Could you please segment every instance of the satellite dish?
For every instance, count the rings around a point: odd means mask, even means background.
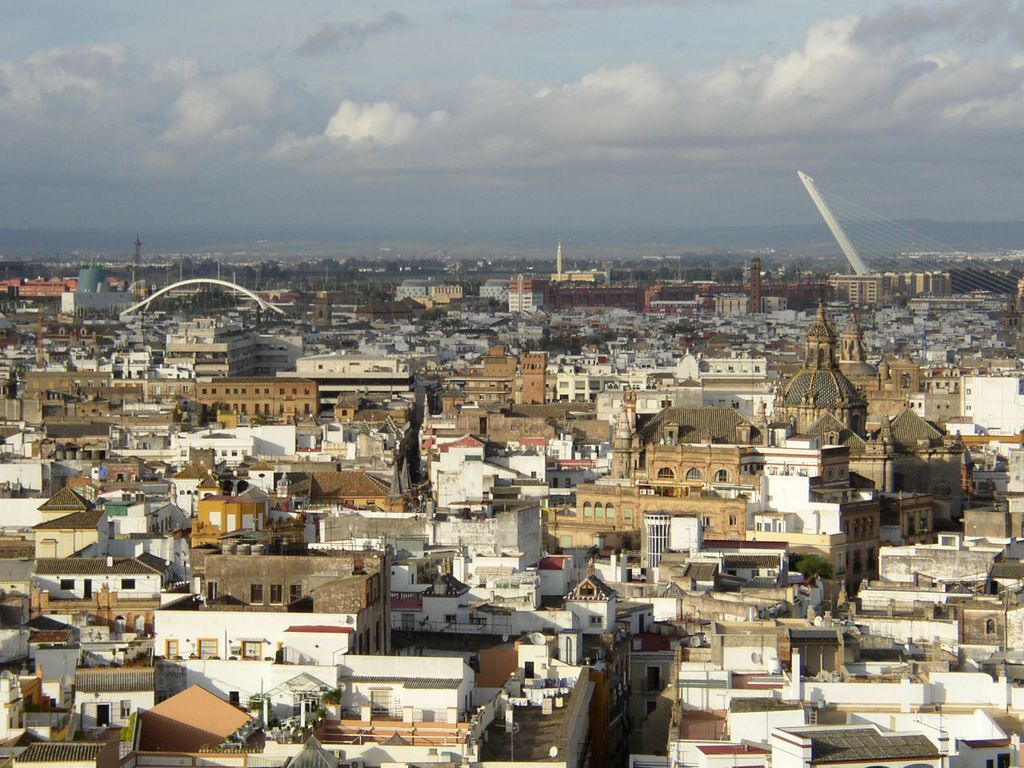
[[[549,751],[549,757],[553,759],[557,757],[559,751],[557,747],[558,746],[552,746]]]
[[[813,622],[814,626],[822,626],[824,620],[822,616],[818,616],[814,618]]]
[[[689,645],[694,648],[697,648],[701,646],[701,639],[699,635],[691,635],[689,639]]]
[[[547,643],[546,637],[543,633],[537,632],[531,632],[528,637],[531,643],[538,646],[543,645]]]

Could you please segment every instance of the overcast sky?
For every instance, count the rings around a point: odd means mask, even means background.
[[[866,0],[509,0],[382,2],[219,0],[158,2],[0,0],[0,227],[162,227],[433,226],[499,229],[789,224],[817,220],[795,172],[802,168],[829,190],[894,218],[1004,220],[1024,217],[1024,11],[1010,0],[896,3]]]

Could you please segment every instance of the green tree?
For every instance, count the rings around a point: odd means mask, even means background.
[[[808,554],[797,557],[795,561],[791,563],[791,568],[796,570],[806,577],[814,579],[832,579],[834,574],[832,565],[828,560],[818,555],[812,554]]]

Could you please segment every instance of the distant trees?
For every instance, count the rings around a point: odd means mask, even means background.
[[[811,554],[799,555],[791,561],[791,569],[798,571],[807,578],[812,579],[832,579],[834,575],[833,566],[829,561],[819,555]]]

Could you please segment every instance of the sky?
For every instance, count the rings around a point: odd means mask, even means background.
[[[0,0],[0,228],[162,227],[185,230],[218,227],[256,233],[277,229],[432,228],[508,231],[807,224],[818,218],[795,173],[800,168],[822,187],[892,219],[925,218],[946,221],[1024,220],[1024,10],[1021,2],[998,0],[899,2],[880,0],[498,0],[402,2],[227,0],[156,2]]]

